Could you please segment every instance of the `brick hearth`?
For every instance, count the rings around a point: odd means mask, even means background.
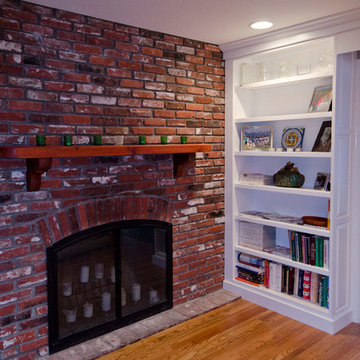
[[[32,360],[48,353],[46,247],[73,233],[100,224],[124,218],[160,218],[173,224],[174,305],[179,305],[222,288],[223,277],[224,199],[224,64],[219,46],[137,28],[14,0],[0,0],[0,145],[35,145],[35,134],[45,134],[47,145],[61,145],[64,133],[73,135],[74,143],[81,145],[92,144],[93,135],[101,133],[104,144],[113,144],[123,138],[124,144],[137,144],[139,135],[146,135],[149,143],[160,143],[160,135],[167,135],[170,144],[180,144],[180,136],[186,135],[190,144],[211,144],[211,152],[199,154],[185,165],[183,176],[173,178],[173,158],[171,154],[65,158],[53,159],[52,167],[43,175],[40,191],[26,192],[26,161],[22,159],[0,159],[0,358],[6,359]]]

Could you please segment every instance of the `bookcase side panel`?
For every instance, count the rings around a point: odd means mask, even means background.
[[[239,145],[233,144],[236,141],[234,128],[235,126],[233,121],[235,109],[238,105],[236,101],[234,80],[236,75],[237,77],[239,72],[233,69],[236,67],[236,62],[232,60],[226,60],[225,65],[226,72],[225,93],[226,110],[225,127],[225,135],[226,139],[225,146],[225,270],[225,279],[232,279],[233,277],[235,264],[234,261],[234,254],[233,250],[234,244],[234,228],[235,224],[234,213],[234,185],[235,180],[234,167],[235,169],[234,148]]]
[[[334,159],[334,166],[338,179],[338,192],[334,193],[335,201],[334,221],[340,229],[348,225],[348,231],[338,239],[339,251],[343,261],[338,263],[337,273],[339,277],[337,281],[337,287],[347,285],[349,290],[345,293],[349,298],[336,300],[339,305],[350,302],[349,308],[354,311],[353,320],[360,322],[360,310],[359,272],[360,268],[359,261],[359,252],[360,248],[359,239],[359,222],[358,218],[360,193],[359,186],[359,176],[360,172],[359,161],[359,138],[360,134],[359,125],[359,98],[360,64],[358,52],[337,55],[336,112],[335,145],[338,150]]]
[[[359,160],[360,156],[360,81],[360,54],[358,51],[353,54],[353,71],[352,82],[353,80],[351,103],[351,148],[352,150],[350,154],[351,179],[350,188],[351,195],[350,204],[351,207],[350,214],[360,214],[360,189],[359,185],[360,173],[360,164]],[[360,243],[359,239],[360,229],[360,223],[358,220],[358,216],[351,216],[351,223],[350,232],[351,262],[352,266],[351,271],[352,282],[351,286],[352,298],[352,306],[354,313],[354,321],[360,323],[360,288],[359,283],[360,263],[359,259],[360,249]],[[359,32],[359,47],[356,49],[360,49],[360,29]]]
[[[332,190],[330,218],[331,237],[330,248],[330,260],[332,264],[331,273],[331,280],[332,288],[330,291],[331,305],[334,316],[342,312],[351,310],[350,277],[350,226],[350,128],[351,94],[352,88],[351,74],[352,54],[343,54],[336,57],[336,75],[334,97],[335,112],[333,124],[332,145]]]

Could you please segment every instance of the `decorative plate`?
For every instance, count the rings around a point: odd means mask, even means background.
[[[284,128],[281,143],[283,149],[289,149],[287,148],[295,149],[297,148],[302,149],[303,138],[304,136],[305,128]]]

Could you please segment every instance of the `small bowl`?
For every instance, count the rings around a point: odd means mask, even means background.
[[[310,225],[323,227],[327,227],[327,225],[328,219],[323,217],[309,216],[304,216],[303,218],[302,216],[303,223],[306,224]]]

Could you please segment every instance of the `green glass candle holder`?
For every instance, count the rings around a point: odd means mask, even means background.
[[[72,144],[72,135],[64,135],[64,145],[67,146],[71,146]]]
[[[99,146],[97,145],[102,145],[102,136],[100,135],[94,135],[93,137],[94,145]]]
[[[45,146],[46,144],[46,140],[45,135],[41,134],[37,135],[36,136],[36,145],[39,146]]]
[[[146,144],[146,136],[139,136],[139,144],[144,145]]]
[[[168,136],[161,136],[161,144],[167,144],[167,139],[168,141],[167,137]]]
[[[180,141],[181,139],[181,144],[187,144],[187,136],[181,136]]]

